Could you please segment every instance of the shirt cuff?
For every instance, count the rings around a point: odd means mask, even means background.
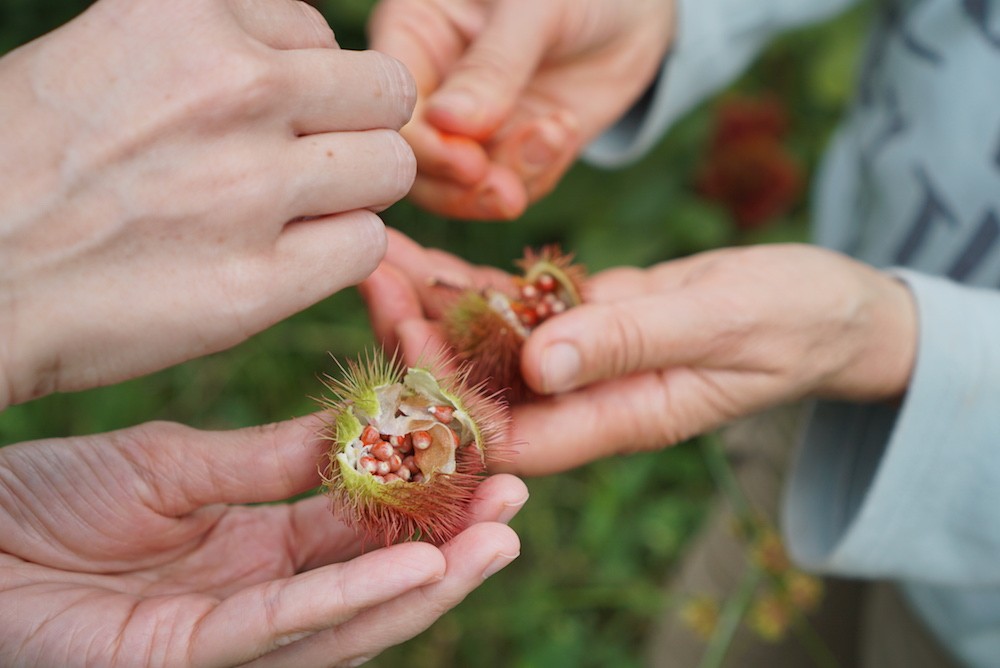
[[[815,570],[862,577],[884,577],[953,585],[1000,581],[1000,518],[995,509],[1000,500],[1000,292],[971,287],[906,270],[894,271],[912,289],[919,315],[919,342],[914,372],[905,398],[899,406],[819,402],[809,422],[802,447],[792,470],[784,505],[784,529],[791,554],[800,564]]]

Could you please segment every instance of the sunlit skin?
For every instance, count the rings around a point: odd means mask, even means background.
[[[402,130],[417,158],[419,172],[409,197],[426,209],[463,219],[514,219],[530,204],[550,191],[575,160],[583,147],[627,110],[654,78],[674,31],[673,3],[656,0],[561,0],[546,2],[527,0],[383,0],[375,7],[369,26],[372,48],[400,59],[415,76],[419,99],[412,121]]]
[[[406,195],[415,174],[415,158],[397,131],[409,118],[415,102],[414,80],[399,62],[380,53],[342,51],[317,10],[296,0],[177,0],[100,0],[72,22],[0,58],[0,128],[18,128],[0,137],[0,345],[0,407],[52,393],[108,384],[231,346],[365,276],[377,265],[385,248],[384,227],[375,213]]]
[[[319,11],[298,0],[98,0],[76,20],[0,58],[0,127],[13,129],[0,142],[0,409],[48,394],[114,383],[229,347],[371,273],[385,252],[385,230],[376,213],[403,196],[413,181],[416,160],[398,130],[409,118],[416,100],[414,80],[399,62],[381,53],[341,51]],[[107,434],[6,445],[0,453],[0,665],[111,666],[353,665],[417,634],[519,553],[518,537],[504,525],[528,498],[524,485],[512,476],[493,476],[480,485],[470,508],[471,526],[440,547],[416,542],[377,550],[338,520],[324,498],[272,504],[319,487],[322,446],[314,418],[225,433],[199,431],[173,423],[153,423]]]
[[[670,445],[768,407],[812,396],[867,402],[896,400],[905,392],[914,363],[918,324],[911,294],[900,280],[837,253],[802,244],[751,246],[707,252],[647,268],[617,268],[600,272],[587,281],[588,302],[542,324],[527,340],[522,355],[522,373],[530,386],[549,398],[513,409],[514,437],[528,444],[505,470],[534,475],[564,470],[605,456]],[[424,248],[400,234],[392,232],[386,261],[362,287],[376,331],[389,346],[399,342],[407,355],[415,355],[440,339],[435,302],[427,278],[441,272],[451,280],[475,284],[495,275],[496,269],[474,267],[442,251]]]
[[[356,533],[330,514],[329,500],[316,496],[290,504],[242,506],[284,499],[319,486],[318,466],[326,445],[317,436],[320,419],[308,416],[294,421],[230,432],[202,432],[173,423],[151,423],[110,434],[9,445],[0,451],[0,665],[231,666],[253,661],[260,666],[350,666],[422,631],[491,574],[518,555],[519,539],[505,524],[528,498],[521,481],[503,474],[488,479],[479,486],[470,513],[475,524],[439,548],[425,543],[403,544],[384,549],[364,545]]]

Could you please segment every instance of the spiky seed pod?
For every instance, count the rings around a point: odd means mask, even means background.
[[[587,277],[585,268],[581,265],[573,262],[573,255],[562,252],[558,245],[552,244],[543,247],[539,253],[530,248],[525,249],[523,258],[515,262],[523,270],[522,284],[535,285],[545,293],[554,293],[568,307],[579,305],[583,300],[583,287]]]
[[[529,248],[516,264],[522,271],[522,275],[513,277],[510,285],[489,287],[482,290],[465,290],[444,313],[443,324],[445,337],[460,359],[472,365],[471,376],[476,381],[486,383],[492,390],[505,392],[510,402],[520,402],[532,396],[520,373],[520,353],[524,342],[533,330],[546,320],[582,303],[586,273],[582,265],[574,264],[572,254],[563,254],[557,245],[548,245],[537,252]]]
[[[326,377],[325,384],[332,396],[321,399],[325,416],[321,437],[329,442],[323,474],[323,489],[331,498],[335,512],[369,540],[391,544],[399,540],[420,538],[439,543],[448,540],[468,525],[470,501],[485,472],[486,455],[503,457],[506,413],[504,404],[481,387],[469,384],[467,367],[445,374],[436,374],[448,364],[444,359],[408,368],[377,350],[341,368],[343,378]]]

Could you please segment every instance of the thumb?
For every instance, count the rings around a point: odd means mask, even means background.
[[[713,312],[681,291],[672,293],[644,296],[624,301],[584,304],[544,323],[527,339],[522,356],[522,372],[529,385],[537,391],[547,394],[565,392],[597,381],[617,378],[638,372],[655,370],[692,363],[705,358],[719,325]]]
[[[534,75],[550,46],[557,28],[554,3],[534,0],[501,0],[496,3],[481,32],[472,37],[469,48],[452,68],[437,91],[428,97],[426,111],[427,119],[441,130],[482,139],[489,137],[509,116],[526,84]]]

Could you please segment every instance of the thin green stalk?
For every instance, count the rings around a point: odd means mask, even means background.
[[[705,460],[711,476],[730,504],[741,525],[753,531],[759,516],[753,509],[731,467],[723,449],[721,440],[717,434],[707,434],[702,439],[702,448]],[[796,609],[793,629],[804,648],[818,668],[839,668],[839,663],[832,651],[804,614]],[[714,634],[700,668],[716,667],[720,665],[741,619],[752,601],[741,601],[742,587],[734,597],[727,602],[720,620],[720,626],[726,621],[733,624],[732,628],[728,628],[724,643],[720,648],[712,648],[720,634]],[[781,581],[774,575],[765,573],[755,566],[744,578],[744,582],[756,570],[755,587],[766,575],[779,587]],[[742,611],[734,621],[725,619],[731,607]],[[710,659],[719,663],[706,663]],[[730,601],[737,602],[730,607]]]
[[[762,579],[763,573],[761,569],[751,565],[746,571],[735,594],[726,601],[721,612],[718,624],[707,645],[698,668],[717,668],[721,667],[735,635],[753,600],[754,595]]]
[[[796,610],[793,628],[795,633],[808,654],[818,668],[840,668],[840,664],[828,645],[818,633],[805,615]]]
[[[730,466],[722,446],[720,437],[715,433],[703,436],[701,440],[704,458],[710,474],[718,487],[733,507],[734,512],[741,521],[752,520],[756,515],[744,493]]]

